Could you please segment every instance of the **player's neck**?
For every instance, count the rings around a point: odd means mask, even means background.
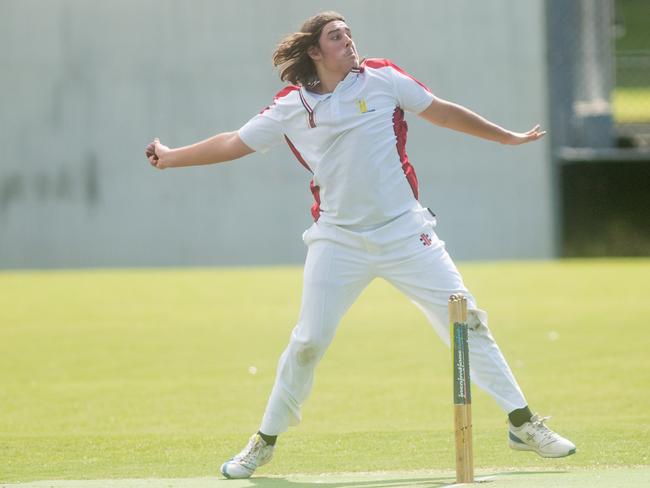
[[[343,73],[341,72],[336,72],[321,70],[317,70],[318,72],[319,82],[311,88],[314,92],[322,94],[332,93],[335,89],[338,84],[347,76],[348,72]]]

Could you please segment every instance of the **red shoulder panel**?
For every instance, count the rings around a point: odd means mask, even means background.
[[[381,58],[366,58],[362,64],[365,67],[378,69],[388,67],[392,68],[411,79],[430,92],[432,91],[428,87],[393,63],[389,59]]]
[[[292,92],[300,89],[300,87],[295,85],[288,85],[281,90],[274,96],[273,100],[274,104],[277,100],[286,96]],[[263,113],[270,108],[272,104],[263,109],[260,113],[261,114]]]

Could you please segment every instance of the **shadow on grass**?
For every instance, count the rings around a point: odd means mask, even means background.
[[[425,476],[420,478],[390,479],[379,479],[364,481],[326,481],[325,479],[316,481],[294,481],[284,478],[267,478],[263,477],[251,478],[249,480],[253,486],[263,488],[278,488],[282,487],[295,488],[315,488],[316,486],[324,488],[395,488],[406,487],[442,488],[456,485],[455,476],[443,476],[427,477]],[[498,478],[525,475],[563,474],[569,472],[565,470],[555,471],[548,471],[515,471],[499,472],[486,475],[484,474],[477,476],[477,483],[488,483]]]
[[[439,488],[449,486],[455,482],[454,477],[435,477],[425,478],[401,479],[393,479],[366,481],[333,481],[329,482],[315,481],[311,482],[301,481],[293,481],[282,478],[250,478],[252,485],[267,488],[283,487],[298,488],[313,488],[317,486],[324,488],[338,488],[357,487],[380,488],[419,487]]]
[[[542,470],[534,471],[513,471],[495,472],[489,476],[500,477],[512,476],[523,475],[531,475],[554,474],[566,474],[570,472],[569,470]]]

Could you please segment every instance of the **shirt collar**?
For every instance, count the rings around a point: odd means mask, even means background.
[[[300,91],[302,97],[312,109],[320,102],[330,97],[332,93],[325,94],[321,94],[308,90],[305,86],[301,86]]]
[[[321,94],[308,90],[305,86],[301,86],[300,90],[303,97],[312,109],[320,102],[329,98],[334,93]],[[344,79],[340,81],[335,90],[335,92],[350,86],[356,81],[360,74],[364,72],[364,67],[361,66],[357,68],[352,68],[350,72],[346,75]]]

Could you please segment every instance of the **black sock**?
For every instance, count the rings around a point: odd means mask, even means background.
[[[527,405],[526,407],[519,409],[514,410],[508,414],[509,420],[515,427],[519,427],[530,420],[532,417],[532,413]]]
[[[271,446],[275,445],[277,437],[278,436],[273,436],[267,435],[259,431],[258,433],[262,439],[266,442],[267,445],[271,445]]]

